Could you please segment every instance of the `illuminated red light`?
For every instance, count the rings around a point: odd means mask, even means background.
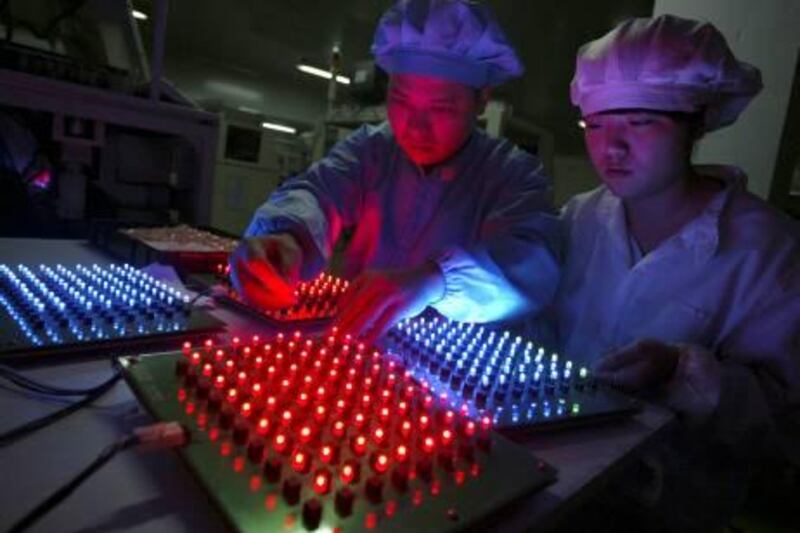
[[[373,469],[378,473],[385,473],[389,467],[389,460],[388,456],[382,453],[378,453],[375,457],[372,463]]]
[[[453,411],[449,410],[445,412],[444,418],[445,422],[447,425],[451,425],[455,422],[456,415]]]
[[[257,432],[262,435],[266,435],[269,431],[270,427],[270,423],[268,419],[266,418],[261,418],[258,423],[257,426]]]
[[[464,427],[464,432],[466,436],[474,436],[476,432],[476,425],[474,421],[470,420],[468,421],[467,421]]]
[[[412,427],[411,422],[407,420],[406,420],[402,422],[400,429],[401,434],[405,437],[407,437],[410,435]]]
[[[314,418],[316,422],[321,423],[325,420],[327,413],[326,407],[322,405],[318,405],[314,411]]]
[[[441,441],[444,446],[448,445],[452,443],[454,438],[452,431],[448,429],[446,429],[442,431],[441,436]]]
[[[219,362],[223,360],[225,355],[224,351],[220,349],[217,349],[214,355],[215,362]]]
[[[308,426],[303,426],[300,431],[300,439],[302,442],[307,443],[311,441],[313,437],[312,429]]]
[[[435,439],[431,436],[427,436],[423,438],[422,447],[423,451],[427,453],[432,453],[435,448]]]
[[[232,340],[232,344],[235,346],[237,346],[241,343],[241,339],[237,336],[235,336]]]
[[[333,425],[331,431],[333,435],[340,438],[344,436],[346,432],[346,426],[344,422],[338,419]]]
[[[388,421],[391,415],[390,409],[388,407],[384,407],[379,410],[379,416],[380,420],[384,422]]]
[[[386,439],[386,432],[381,427],[377,427],[373,432],[373,439],[376,444],[380,445],[384,443]]]
[[[229,389],[227,394],[227,398],[229,402],[233,403],[237,400],[238,396],[238,393],[236,389],[232,388],[230,389]]]
[[[217,389],[219,389],[223,388],[225,384],[225,380],[224,376],[220,375],[219,375],[215,378],[214,385]]]
[[[235,369],[235,364],[233,360],[229,359],[230,360],[227,360],[225,364],[225,368],[226,372],[230,373],[231,372]]]
[[[199,352],[193,352],[191,355],[191,363],[194,365],[199,365],[202,360],[202,358]]]
[[[209,363],[207,363],[203,366],[202,373],[204,376],[209,377],[212,375],[213,369],[212,365]]]
[[[430,424],[430,420],[428,416],[424,414],[419,417],[419,424],[420,428],[424,429],[428,427]]]
[[[265,404],[268,410],[268,411],[273,412],[277,407],[277,399],[273,396],[269,396],[266,401]]]
[[[305,407],[309,402],[310,398],[307,393],[303,392],[298,396],[297,401],[298,405]]]
[[[333,461],[334,457],[334,451],[332,446],[328,445],[323,445],[320,449],[320,458],[323,463],[329,464]]]
[[[359,474],[359,469],[358,464],[352,461],[347,461],[341,467],[339,476],[342,482],[346,484],[351,484],[358,480]]]
[[[406,446],[401,444],[402,445],[398,445],[395,451],[395,457],[398,462],[403,462],[407,460],[409,456],[408,450]]]
[[[485,416],[481,418],[481,425],[482,429],[486,430],[490,429],[492,424],[491,419],[487,416]]]
[[[281,423],[286,426],[290,425],[292,421],[293,416],[291,410],[286,409],[288,410],[284,410],[281,416]]]
[[[279,453],[285,452],[288,446],[288,437],[283,433],[277,433],[273,440],[273,448]]]
[[[252,394],[256,397],[260,396],[263,390],[262,384],[258,383],[254,383],[251,389]]]
[[[366,419],[363,413],[359,412],[357,412],[353,417],[353,424],[359,429],[363,427],[366,421]]]
[[[364,454],[366,450],[367,444],[367,438],[362,435],[357,435],[352,439],[351,446],[352,452],[359,456]]]
[[[241,412],[243,416],[248,417],[252,412],[252,405],[248,402],[244,402],[241,407]]]
[[[248,345],[247,347],[245,347],[243,351],[243,355],[245,358],[249,358],[251,354],[251,349]]]
[[[192,347],[192,345],[190,342],[186,341],[187,342],[184,342],[182,346],[182,350],[184,354],[188,354]]]
[[[241,386],[245,384],[247,380],[247,374],[243,371],[242,371],[238,373],[237,378],[237,384]]]
[[[204,346],[208,349],[212,348],[214,343],[212,339],[208,339],[204,342]]]
[[[307,454],[303,451],[298,451],[293,454],[291,462],[292,468],[296,471],[302,473],[306,472],[310,466],[310,462]]]
[[[326,469],[320,469],[316,471],[314,477],[313,488],[316,493],[322,495],[329,493],[331,482],[331,475]]]

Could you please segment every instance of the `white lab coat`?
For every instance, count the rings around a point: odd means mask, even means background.
[[[741,495],[721,494],[743,483],[742,462],[767,441],[774,443],[787,456],[800,465],[800,234],[797,223],[745,191],[745,176],[734,167],[709,166],[697,169],[701,174],[714,175],[728,183],[702,213],[673,236],[639,260],[627,230],[622,202],[603,186],[574,198],[561,210],[567,245],[566,263],[555,305],[560,346],[567,357],[588,364],[637,340],[648,338],[670,343],[692,345],[693,357],[716,358],[709,366],[681,365],[660,400],[695,423],[663,442],[657,461],[677,480],[670,489],[668,480],[663,488],[668,502],[679,498],[698,508],[692,512],[708,513],[709,523],[729,511]],[[701,408],[702,420],[693,419],[692,407],[704,402],[704,391],[713,381],[720,386],[719,401],[712,413]]]

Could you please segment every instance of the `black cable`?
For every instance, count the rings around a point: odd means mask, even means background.
[[[102,451],[99,456],[73,478],[30,511],[10,528],[9,533],[19,533],[30,527],[70,495],[88,478],[113,458],[116,454],[137,444],[140,440],[135,436],[128,436],[116,442]]]
[[[122,375],[120,368],[115,364],[113,376],[105,382],[98,386],[89,394],[82,399],[66,406],[66,407],[44,416],[22,424],[0,435],[0,448],[10,445],[25,436],[55,422],[92,403],[111,388],[121,379]]]
[[[21,388],[40,394],[56,396],[83,396],[91,394],[104,386],[108,380],[92,387],[80,389],[64,388],[37,381],[22,374],[12,368],[5,365],[0,365],[0,378],[4,378]]]

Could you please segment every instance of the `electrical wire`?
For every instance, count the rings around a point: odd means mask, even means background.
[[[159,449],[172,448],[185,445],[189,438],[188,429],[175,422],[155,424],[137,429],[133,434],[126,436],[107,447],[88,465],[66,483],[55,491],[21,518],[9,529],[9,533],[19,533],[29,528],[71,495],[76,489],[120,452],[135,446],[145,449]]]

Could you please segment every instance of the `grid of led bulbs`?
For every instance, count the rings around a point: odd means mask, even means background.
[[[79,265],[69,268],[59,264],[51,266],[41,264],[34,268],[24,265],[11,266],[0,263],[0,307],[13,321],[24,339],[33,346],[39,346],[144,334],[149,332],[176,331],[181,328],[181,322],[188,313],[188,297],[179,291],[128,265],[90,266]]]
[[[419,505],[430,494],[435,494],[443,483],[462,484],[480,474],[480,457],[492,450],[489,418],[474,420],[452,409],[406,372],[402,363],[353,341],[349,336],[341,337],[334,331],[319,340],[304,337],[298,332],[286,337],[281,334],[267,342],[255,337],[246,344],[236,339],[229,346],[216,346],[210,341],[195,347],[186,342],[176,370],[182,385],[178,399],[211,441],[219,443],[222,455],[230,454],[233,447],[245,451],[238,468],[257,482],[279,486],[282,500],[290,506],[302,503],[302,519],[309,529],[317,528],[324,506],[331,506],[339,517],[349,517],[355,505],[385,506],[381,515],[391,516],[401,499]]]

